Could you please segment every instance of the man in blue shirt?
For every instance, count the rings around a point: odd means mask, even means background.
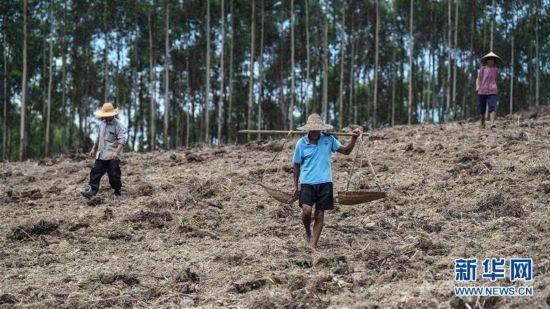
[[[298,128],[298,130],[306,131],[307,135],[299,139],[296,145],[293,160],[294,182],[293,194],[297,194],[300,190],[299,203],[302,209],[302,219],[305,229],[305,239],[307,245],[311,245],[315,250],[323,227],[324,217],[324,211],[329,210],[334,208],[332,177],[331,168],[331,159],[332,153],[337,152],[347,155],[351,153],[358,137],[362,132],[358,129],[353,130],[354,135],[350,144],[346,146],[342,146],[340,142],[331,135],[320,133],[323,131],[332,129],[331,125],[324,124],[321,118],[318,114],[313,114],[308,117],[306,125]],[[315,205],[315,222],[313,228],[313,235],[311,229],[311,217],[313,205]]]

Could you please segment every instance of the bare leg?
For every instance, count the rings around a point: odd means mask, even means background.
[[[490,111],[490,119],[493,126],[496,120],[496,111],[492,111],[491,113]]]
[[[306,204],[302,204],[302,218],[303,224],[305,228],[305,237],[306,245],[310,246],[311,238],[311,222],[312,206]]]
[[[483,113],[480,117],[480,126],[482,129],[485,128],[485,116]]]
[[[313,236],[312,245],[313,249],[317,249],[317,244],[321,234],[324,224],[324,211],[317,211],[316,209],[315,214],[315,220],[313,230]]]

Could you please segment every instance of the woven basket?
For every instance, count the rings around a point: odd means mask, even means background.
[[[386,197],[386,193],[379,191],[346,191],[338,193],[338,203],[345,205],[353,205],[370,202],[376,200],[381,199]]]
[[[278,201],[287,204],[291,204],[295,202],[298,198],[299,194],[293,196],[289,193],[285,192],[284,191],[271,188],[268,187],[263,184],[260,184],[265,191],[273,198]]]

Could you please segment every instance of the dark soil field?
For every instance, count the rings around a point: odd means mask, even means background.
[[[106,176],[99,195],[88,202],[78,192],[86,187],[92,159],[81,153],[72,153],[52,159],[2,164],[0,171],[0,307],[171,307],[308,308],[312,307],[491,308],[547,308],[550,303],[550,113],[549,108],[529,111],[500,119],[496,129],[481,130],[476,123],[451,123],[442,127],[431,125],[399,126],[370,132],[366,150],[388,198],[354,206],[339,205],[326,215],[325,228],[316,253],[304,246],[299,206],[275,202],[258,186],[265,174],[264,183],[290,191],[292,182],[290,164],[294,141],[288,142],[274,163],[269,162],[283,145],[281,139],[215,148],[199,148],[162,152],[125,154],[122,161],[124,196],[120,201],[112,197]],[[458,298],[453,296],[455,258],[527,257],[534,260],[533,297]],[[336,154],[333,159],[335,190],[344,190],[355,152],[348,156]],[[375,189],[375,184],[364,155],[360,155],[352,183],[353,189]],[[492,285],[520,285],[503,280]],[[477,285],[491,285],[491,281],[479,279]]]

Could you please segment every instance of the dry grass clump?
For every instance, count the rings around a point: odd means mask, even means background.
[[[92,160],[77,152],[42,162],[0,163],[0,235],[0,270],[0,306],[93,308],[106,307],[188,308],[193,307],[267,308],[430,307],[544,307],[547,303],[550,278],[544,274],[550,262],[547,252],[550,245],[549,179],[550,109],[536,110],[536,117],[502,119],[493,130],[480,130],[477,123],[467,122],[435,126],[431,124],[385,128],[376,131],[364,146],[387,197],[355,205],[337,205],[325,214],[325,227],[316,253],[304,246],[301,211],[296,202],[288,205],[275,201],[261,188],[260,182],[289,193],[292,186],[291,160],[294,141],[255,141],[248,144],[126,154],[123,160],[123,198],[114,199],[106,176],[102,181],[102,189],[94,199],[87,201],[79,193],[86,185]],[[467,257],[488,258],[502,256],[530,257],[536,265],[534,274],[535,296],[526,298],[455,298],[452,294],[454,259]],[[356,190],[377,188],[363,153],[358,158],[350,188]],[[345,189],[353,156],[335,154],[332,171],[335,191]],[[273,162],[274,151],[280,151],[279,157]]]

